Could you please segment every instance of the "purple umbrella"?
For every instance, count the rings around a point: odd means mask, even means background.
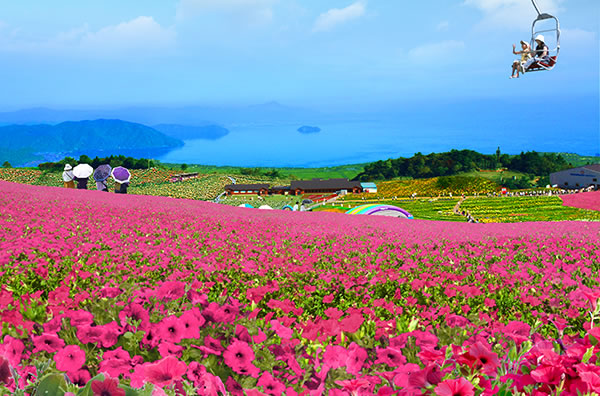
[[[111,170],[112,170],[111,166],[107,164],[105,164],[98,166],[95,170],[93,176],[94,176],[94,180],[99,181],[104,181],[108,179],[111,174]]]
[[[119,183],[126,183],[130,182],[131,175],[129,171],[125,168],[120,166],[113,169],[111,174],[114,180]]]

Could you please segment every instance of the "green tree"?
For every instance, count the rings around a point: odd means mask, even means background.
[[[184,171],[188,168],[188,165],[184,163],[182,164],[181,165],[181,170]]]
[[[4,168],[12,168],[12,165],[7,161],[5,161],[2,166]]]

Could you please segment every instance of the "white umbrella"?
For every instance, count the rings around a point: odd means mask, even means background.
[[[73,169],[73,173],[75,177],[80,178],[88,178],[92,175],[94,171],[92,167],[88,164],[79,164]]]
[[[259,207],[259,209],[266,210],[273,210],[271,209],[273,208],[268,205],[263,205]]]

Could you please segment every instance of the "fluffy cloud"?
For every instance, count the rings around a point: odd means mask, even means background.
[[[242,19],[251,24],[262,24],[270,22],[273,18],[273,11],[272,7],[275,0],[180,0],[177,6],[177,19],[183,19],[192,18],[196,16],[215,12],[229,15],[238,20]]]
[[[313,30],[315,32],[328,31],[339,25],[361,17],[366,13],[366,3],[362,1],[358,1],[345,8],[339,9],[331,9],[318,17],[314,25]]]
[[[537,14],[532,4],[529,0],[464,0],[463,5],[479,9],[483,13],[484,18],[481,24],[482,26],[494,28],[521,28],[529,26]],[[536,0],[542,12],[556,15],[560,10],[560,4],[564,0]]]
[[[449,23],[448,21],[442,21],[436,26],[436,30],[439,31],[444,31],[448,29],[450,24]]]
[[[4,41],[0,35],[0,49],[17,52],[56,53],[67,55],[99,56],[103,57],[115,54],[134,54],[138,56],[148,55],[158,52],[162,53],[166,50],[173,47],[176,41],[176,31],[172,28],[164,28],[151,17],[141,16],[130,21],[105,27],[95,31],[90,30],[88,24],[58,34],[52,37],[41,39],[32,38],[25,32],[14,30]]]
[[[170,47],[176,42],[176,34],[174,29],[164,28],[151,17],[141,16],[130,21],[116,25],[103,28],[96,32],[86,32],[82,34],[80,41],[82,48],[105,52],[117,52],[135,50],[162,50]]]
[[[432,63],[441,64],[446,64],[453,60],[462,58],[465,46],[465,42],[452,40],[441,41],[441,42],[425,44],[421,46],[411,49],[408,53],[408,59],[415,64],[428,64]]]

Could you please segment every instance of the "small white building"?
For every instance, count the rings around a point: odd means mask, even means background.
[[[578,189],[593,186],[596,188],[600,188],[600,164],[595,164],[593,165],[588,165],[553,173],[550,176],[550,184],[555,185],[559,188],[568,189]]]
[[[377,193],[377,188],[376,184],[371,182],[366,182],[368,183],[361,183],[361,186],[363,190],[363,192],[372,193]]]

